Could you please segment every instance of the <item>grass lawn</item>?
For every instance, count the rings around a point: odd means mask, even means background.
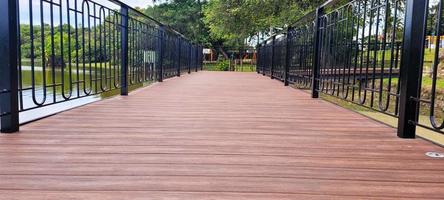
[[[428,76],[423,76],[422,79],[422,87],[429,88],[431,88],[432,84],[432,78]],[[436,86],[437,88],[444,89],[444,78],[442,78],[438,77],[437,79]],[[398,83],[398,78],[392,78],[392,86],[394,83]],[[388,83],[388,78],[384,79],[384,85],[387,85]]]
[[[208,71],[222,71],[218,69],[217,64],[204,64],[203,66],[203,70]]]
[[[434,59],[434,49],[426,49],[424,52],[424,63],[432,63]],[[391,51],[389,50],[384,50],[386,51],[378,51],[377,54],[377,59],[380,60],[382,59],[383,52],[384,52],[384,60],[385,58],[386,62],[389,62],[391,58]],[[370,56],[374,56],[373,55],[374,51],[370,52]],[[368,52],[364,51],[363,54],[363,55],[367,55],[366,53]],[[394,52],[394,56],[396,56],[396,52]],[[399,59],[401,59],[401,57],[399,54]]]
[[[423,76],[422,79],[422,86],[425,87],[431,87],[432,85],[432,78],[427,76]],[[437,88],[444,89],[444,79],[438,77],[437,79],[436,86]]]
[[[242,72],[256,72],[256,66],[251,64],[243,64],[243,66],[237,65],[235,69],[235,71]]]
[[[255,65],[247,64],[243,64],[242,68],[240,65],[236,65],[235,70],[235,71],[240,72],[256,72],[256,67]],[[204,64],[203,70],[204,69],[206,71],[223,71],[218,68],[218,64]]]

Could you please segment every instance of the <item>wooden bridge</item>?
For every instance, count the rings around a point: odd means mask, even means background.
[[[444,195],[444,160],[425,157],[427,151],[442,151],[442,148],[420,139],[411,140],[399,139],[394,129],[353,112],[318,99],[311,99],[309,93],[283,86],[280,82],[252,73],[201,72],[168,80],[136,91],[127,96],[119,96],[84,106],[23,126],[18,134],[0,135],[0,199],[164,199],[231,199],[235,200],[248,199],[260,200],[279,199],[442,199]]]

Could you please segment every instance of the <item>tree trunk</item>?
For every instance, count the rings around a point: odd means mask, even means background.
[[[218,50],[221,52],[225,59],[229,59],[229,57],[227,53],[226,53],[222,47],[218,47]]]
[[[66,67],[66,63],[65,65],[64,60],[61,56],[50,56],[46,61],[46,65],[47,67],[51,67],[54,66],[55,68],[59,68]]]

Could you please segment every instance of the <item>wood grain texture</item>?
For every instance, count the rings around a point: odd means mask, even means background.
[[[283,86],[280,82],[252,73],[201,72],[171,79],[134,92],[126,97],[119,96],[78,108],[23,126],[19,134],[0,136],[0,199],[110,199],[191,199],[195,200],[212,199],[245,200],[294,199],[444,199],[444,160],[427,158],[424,154],[428,151],[443,151],[442,148],[420,139],[404,140],[397,138],[394,129],[342,108],[318,99],[313,99],[305,92]]]

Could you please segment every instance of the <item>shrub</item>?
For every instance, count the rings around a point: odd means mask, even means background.
[[[218,62],[216,66],[218,71],[228,71],[229,69],[229,60],[222,60],[218,61]]]

